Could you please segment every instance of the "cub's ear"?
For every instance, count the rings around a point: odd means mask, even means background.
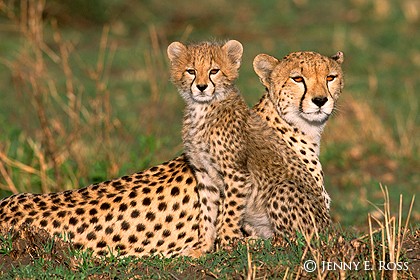
[[[172,62],[178,58],[182,53],[186,52],[186,46],[179,42],[174,42],[170,44],[167,49],[167,53],[170,60]]]
[[[242,44],[238,41],[234,40],[230,40],[224,44],[222,48],[225,51],[232,62],[238,68],[240,67],[242,55],[243,53],[243,48]]]
[[[337,63],[342,64],[344,60],[344,53],[340,51],[339,50],[336,54],[331,57],[331,58],[337,62]]]
[[[269,55],[265,54],[259,54],[254,58],[253,65],[254,70],[259,77],[262,83],[265,87],[269,88],[269,82],[270,76],[272,72],[279,62],[279,60]]]

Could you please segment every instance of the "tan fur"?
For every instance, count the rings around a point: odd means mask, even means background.
[[[275,234],[292,234],[297,230],[313,231],[329,225],[329,209],[330,199],[323,185],[323,175],[321,165],[318,158],[321,133],[328,119],[343,88],[343,79],[340,65],[343,61],[343,54],[339,51],[334,57],[329,58],[313,52],[297,52],[289,55],[280,61],[268,55],[258,55],[254,60],[254,68],[268,92],[255,108],[258,113],[269,127],[281,135],[282,142],[277,145],[273,145],[273,141],[267,141],[269,134],[262,139],[255,138],[254,149],[258,151],[257,156],[249,156],[249,170],[254,183],[258,188],[253,189],[246,211],[245,222],[245,227],[251,233],[258,236],[269,237]],[[250,127],[254,129],[250,134],[257,135],[261,134],[261,124],[249,122]]]
[[[71,240],[77,248],[91,249],[98,255],[106,255],[111,252],[116,255],[134,255],[139,256],[156,254],[175,255],[186,248],[191,247],[198,241],[198,220],[199,209],[196,191],[196,182],[191,170],[187,164],[184,155],[173,160],[137,173],[75,190],[66,191],[58,193],[40,194],[23,193],[6,198],[0,201],[0,226],[4,228],[17,227],[25,223],[45,229],[52,234],[58,235],[63,234],[66,240]]]
[[[49,194],[29,194],[25,193],[11,196],[0,201],[0,227],[20,226],[25,223],[44,228],[52,234],[64,233],[79,247],[91,249],[98,255],[105,255],[110,251],[124,255],[145,256],[155,254],[171,256],[186,252],[200,245],[199,234],[199,222],[200,208],[197,191],[197,183],[186,159],[184,155],[175,159],[141,172],[86,187],[81,189]],[[342,85],[342,75],[339,65],[342,61],[341,53],[333,61],[318,54],[305,52],[290,55],[287,59],[279,61],[265,55],[254,61],[256,71],[269,91],[252,110],[252,123],[262,127],[264,133],[249,145],[251,150],[261,150],[262,157],[268,157],[268,161],[258,160],[254,157],[248,162],[248,166],[256,165],[253,174],[255,185],[264,177],[257,172],[270,175],[269,182],[262,185],[252,194],[253,198],[247,206],[244,227],[262,237],[285,232],[284,217],[293,219],[293,213],[301,215],[299,219],[307,228],[314,227],[310,220],[313,216],[318,227],[328,224],[328,201],[323,186],[323,176],[317,153],[319,146],[318,136],[302,132],[298,122],[291,123],[284,120],[282,106],[291,106],[295,102],[285,103],[286,97],[295,101],[302,97],[300,84],[292,84],[290,78],[290,69],[302,69],[302,77],[325,84],[325,78],[332,70],[339,72],[336,80],[339,86],[333,85],[330,90],[333,96],[338,95]],[[297,179],[291,184],[267,172],[275,167],[279,166],[279,175]],[[291,200],[292,204],[285,204],[293,212],[288,214],[282,212],[279,202]],[[275,68],[265,67],[263,73],[258,66],[260,61],[264,64],[264,59]],[[280,146],[285,158],[277,157],[276,161],[269,155],[278,153]],[[277,191],[264,192],[270,184],[277,186]],[[316,94],[313,90],[308,90],[307,95],[312,97]],[[309,187],[297,183],[313,182]],[[287,94],[281,91],[283,84],[287,89]],[[277,144],[263,144],[270,141]],[[318,217],[325,212],[325,217]]]
[[[218,222],[220,229],[218,236],[223,246],[228,245],[231,240],[242,237],[241,231],[242,221],[249,190],[249,183],[246,161],[245,149],[248,135],[246,122],[249,117],[250,111],[233,83],[237,77],[242,55],[242,46],[239,42],[232,40],[222,45],[206,42],[196,45],[185,46],[177,42],[171,44],[168,48],[168,55],[171,61],[172,80],[186,102],[183,130],[183,140],[185,152],[190,164],[194,170],[198,184],[198,192],[201,208],[200,213],[201,217],[199,230],[201,243],[192,254],[197,255],[212,250],[216,236],[216,226]],[[219,215],[219,204],[222,210]]]

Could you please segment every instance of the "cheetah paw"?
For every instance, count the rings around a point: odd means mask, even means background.
[[[182,256],[186,256],[194,258],[199,258],[205,254],[204,250],[201,248],[185,248],[181,253]]]

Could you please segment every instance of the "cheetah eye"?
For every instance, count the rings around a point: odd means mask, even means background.
[[[195,70],[193,69],[187,69],[186,72],[191,75],[195,75]]]
[[[210,69],[210,74],[213,75],[217,74],[219,71],[219,69],[212,69],[211,71]]]
[[[328,82],[335,80],[335,78],[338,76],[334,75],[328,75],[326,79]]]
[[[297,76],[295,77],[291,77],[292,80],[298,83],[302,83],[304,80],[302,76]]]

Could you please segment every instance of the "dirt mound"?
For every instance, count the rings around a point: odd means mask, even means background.
[[[34,260],[41,259],[60,265],[75,266],[75,258],[71,257],[69,253],[72,248],[71,244],[63,241],[57,237],[53,237],[45,230],[30,226],[23,226],[19,228],[8,230],[0,227],[0,274],[8,272],[14,267],[31,264]]]

